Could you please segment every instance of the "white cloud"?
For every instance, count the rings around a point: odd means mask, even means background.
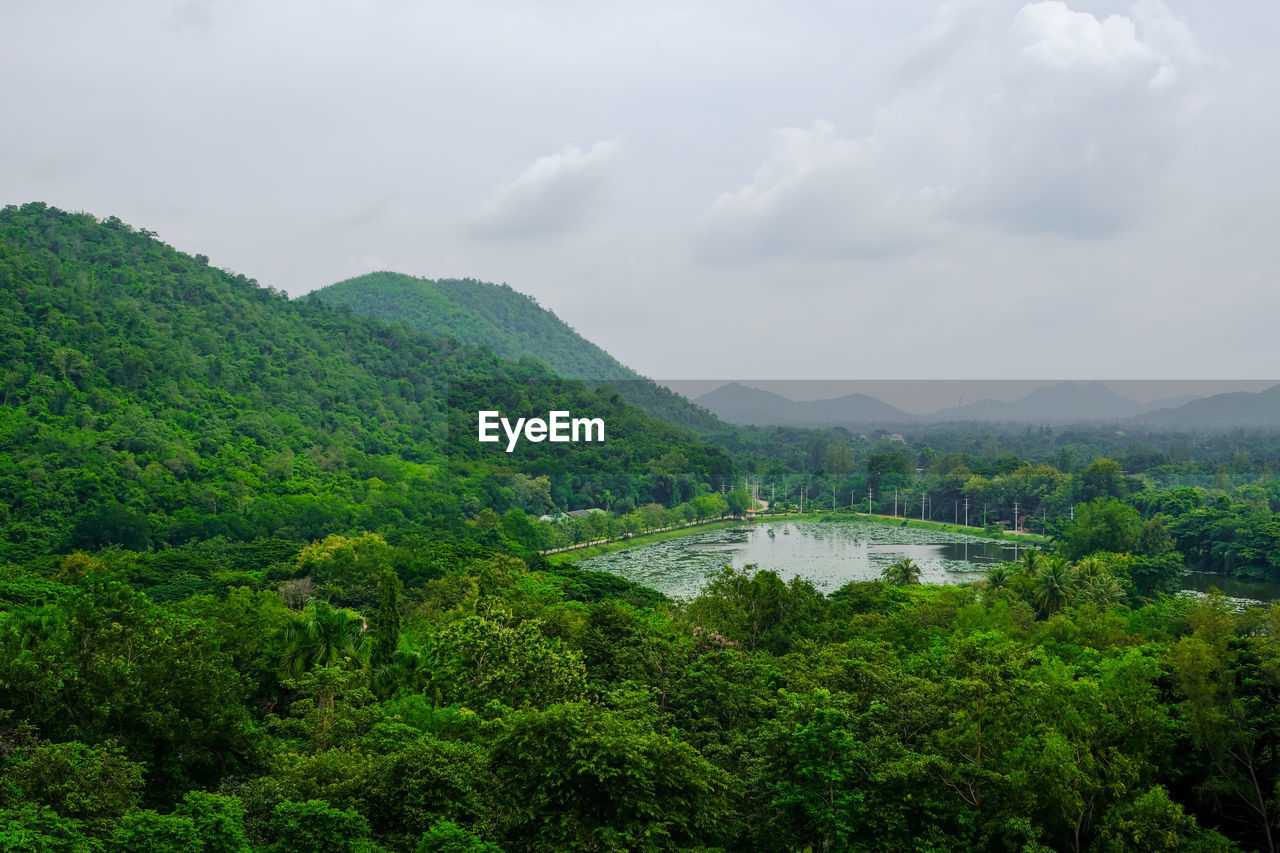
[[[919,54],[905,72],[912,85],[879,110],[867,134],[846,137],[828,120],[773,132],[771,152],[746,185],[720,195],[700,217],[696,233],[698,253],[705,260],[740,264],[762,258],[884,258],[906,256],[964,229],[991,222],[1007,232],[1055,234],[1077,239],[1113,236],[1161,212],[1191,106],[1201,97],[1194,74],[1208,62],[1188,27],[1157,0],[1145,0],[1131,14],[1100,18],[1055,0],[1009,7],[995,20],[991,8],[969,3],[946,3],[912,41]]]
[[[1023,43],[1022,50],[1024,54],[1060,71],[1080,66],[1118,67],[1134,63],[1148,63],[1159,58],[1149,46],[1139,41],[1132,18],[1113,14],[1102,20],[1086,12],[1074,12],[1061,0],[1047,0],[1025,5],[1015,16],[1012,29]]]
[[[840,135],[831,121],[817,120],[808,128],[788,128],[774,132],[771,156],[756,170],[751,183],[719,197],[702,216],[698,228],[698,251],[707,260],[743,263],[762,257],[882,257],[904,252],[925,241],[936,227],[934,216],[948,191],[932,186],[893,186],[884,179],[894,155],[876,134],[854,138]]]
[[[583,228],[600,209],[608,193],[611,174],[609,167],[619,147],[615,140],[597,142],[586,152],[570,144],[554,154],[539,157],[515,179],[498,187],[481,205],[469,222],[470,230],[477,235],[496,238],[528,238],[575,231]]]
[[[1101,19],[1089,13],[1072,11],[1065,3],[1051,0],[1024,5],[1012,19],[1012,54],[998,83],[998,94],[978,117],[980,146],[975,152],[974,180],[957,198],[956,214],[985,216],[1014,231],[1054,233],[1092,238],[1115,235],[1162,211],[1191,103],[1197,97],[1191,74],[1203,61],[1190,31],[1159,3],[1146,3],[1143,19],[1159,26],[1139,26],[1136,17],[1113,15]]]

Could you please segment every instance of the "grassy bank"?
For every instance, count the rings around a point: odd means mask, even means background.
[[[724,520],[653,533],[638,535],[628,539],[547,555],[546,560],[554,565],[579,561],[606,553],[650,544],[706,531],[743,525],[748,522],[737,520]]]
[[[1008,531],[997,534],[987,533],[983,528],[885,515],[869,515],[865,513],[843,511],[835,513],[826,511],[817,513],[762,515],[756,517],[756,523],[762,523],[804,520],[809,521],[820,521],[832,519],[846,521],[857,521],[901,528],[905,519],[907,528],[942,531],[961,534],[994,541],[1005,541],[1040,545],[1049,543],[1049,538],[1040,534],[1025,532],[1016,533]]]
[[[1015,541],[1020,543],[1043,544],[1048,543],[1048,538],[1040,534],[1025,532],[1016,533],[1007,531],[997,534],[987,533],[983,528],[929,521],[912,520],[906,519],[908,528],[927,529],[959,533],[995,541]],[[904,518],[891,516],[858,514],[856,517],[876,523],[892,526],[901,526]]]

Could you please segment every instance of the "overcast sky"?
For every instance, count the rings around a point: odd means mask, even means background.
[[[1275,378],[1280,372],[1280,97],[1280,63],[1274,57],[1280,5],[1270,0],[881,3],[319,2],[212,0],[122,3],[0,0],[0,204],[39,200],[152,229],[173,246],[296,295],[374,269],[505,282],[529,294],[628,365],[657,378]]]

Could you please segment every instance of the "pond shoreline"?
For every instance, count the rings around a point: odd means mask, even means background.
[[[820,591],[830,592],[853,580],[875,580],[893,560],[910,556],[920,567],[925,583],[963,583],[980,578],[986,564],[1015,559],[1030,543],[1025,538],[978,536],[972,531],[950,525],[903,526],[901,519],[869,519],[865,516],[809,514],[771,517],[698,530],[671,532],[658,541],[638,542],[632,547],[618,547],[580,561],[581,568],[610,572],[673,597],[686,598],[697,594],[708,578],[727,564],[738,570],[752,566],[773,571],[786,581],[798,575],[813,583]]]
[[[557,565],[597,556],[607,553],[634,548],[717,529],[727,528],[749,524],[749,520],[733,518],[727,518],[695,523],[609,540],[598,540],[541,552],[550,564]]]
[[[996,536],[988,533],[982,528],[874,514],[820,512],[816,513],[792,513],[760,514],[744,518],[727,518],[695,523],[609,540],[598,540],[541,552],[548,561],[555,565],[591,558],[604,554],[648,545],[672,539],[735,526],[806,521],[822,523],[857,522],[959,534],[993,542],[1006,542],[1018,545],[1031,544],[1041,546],[1049,544],[1049,540],[1040,534],[1005,532]]]

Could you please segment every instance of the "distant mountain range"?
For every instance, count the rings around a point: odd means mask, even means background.
[[[1235,392],[1204,397],[1184,395],[1140,403],[1122,395],[1102,382],[1064,382],[1041,387],[1014,401],[986,400],[925,414],[909,413],[869,395],[857,393],[818,401],[794,401],[776,393],[733,382],[695,398],[694,402],[717,414],[724,421],[735,424],[764,426],[827,427],[841,425],[903,425],[957,421],[1049,423],[1060,424],[1094,422],[1136,423],[1169,428],[1209,428],[1217,426],[1280,426],[1280,385],[1262,392]]]
[[[831,399],[806,402],[793,401],[776,393],[732,382],[696,398],[694,402],[714,413],[724,421],[739,425],[828,426],[855,423],[900,423],[918,420],[919,416],[907,413],[874,397],[863,394],[853,394]]]
[[[948,409],[930,415],[930,419],[1060,423],[1084,421],[1118,421],[1138,416],[1154,410],[1181,404],[1196,398],[1192,395],[1177,401],[1164,400],[1141,404],[1122,395],[1100,381],[1079,383],[1065,382],[1038,388],[1022,398],[1012,401],[983,400],[955,409]]]
[[[1226,425],[1247,427],[1280,426],[1280,384],[1260,392],[1242,392],[1226,393],[1192,401],[1178,407],[1151,412],[1142,417],[1143,421],[1154,426],[1189,428],[1207,428]]]

